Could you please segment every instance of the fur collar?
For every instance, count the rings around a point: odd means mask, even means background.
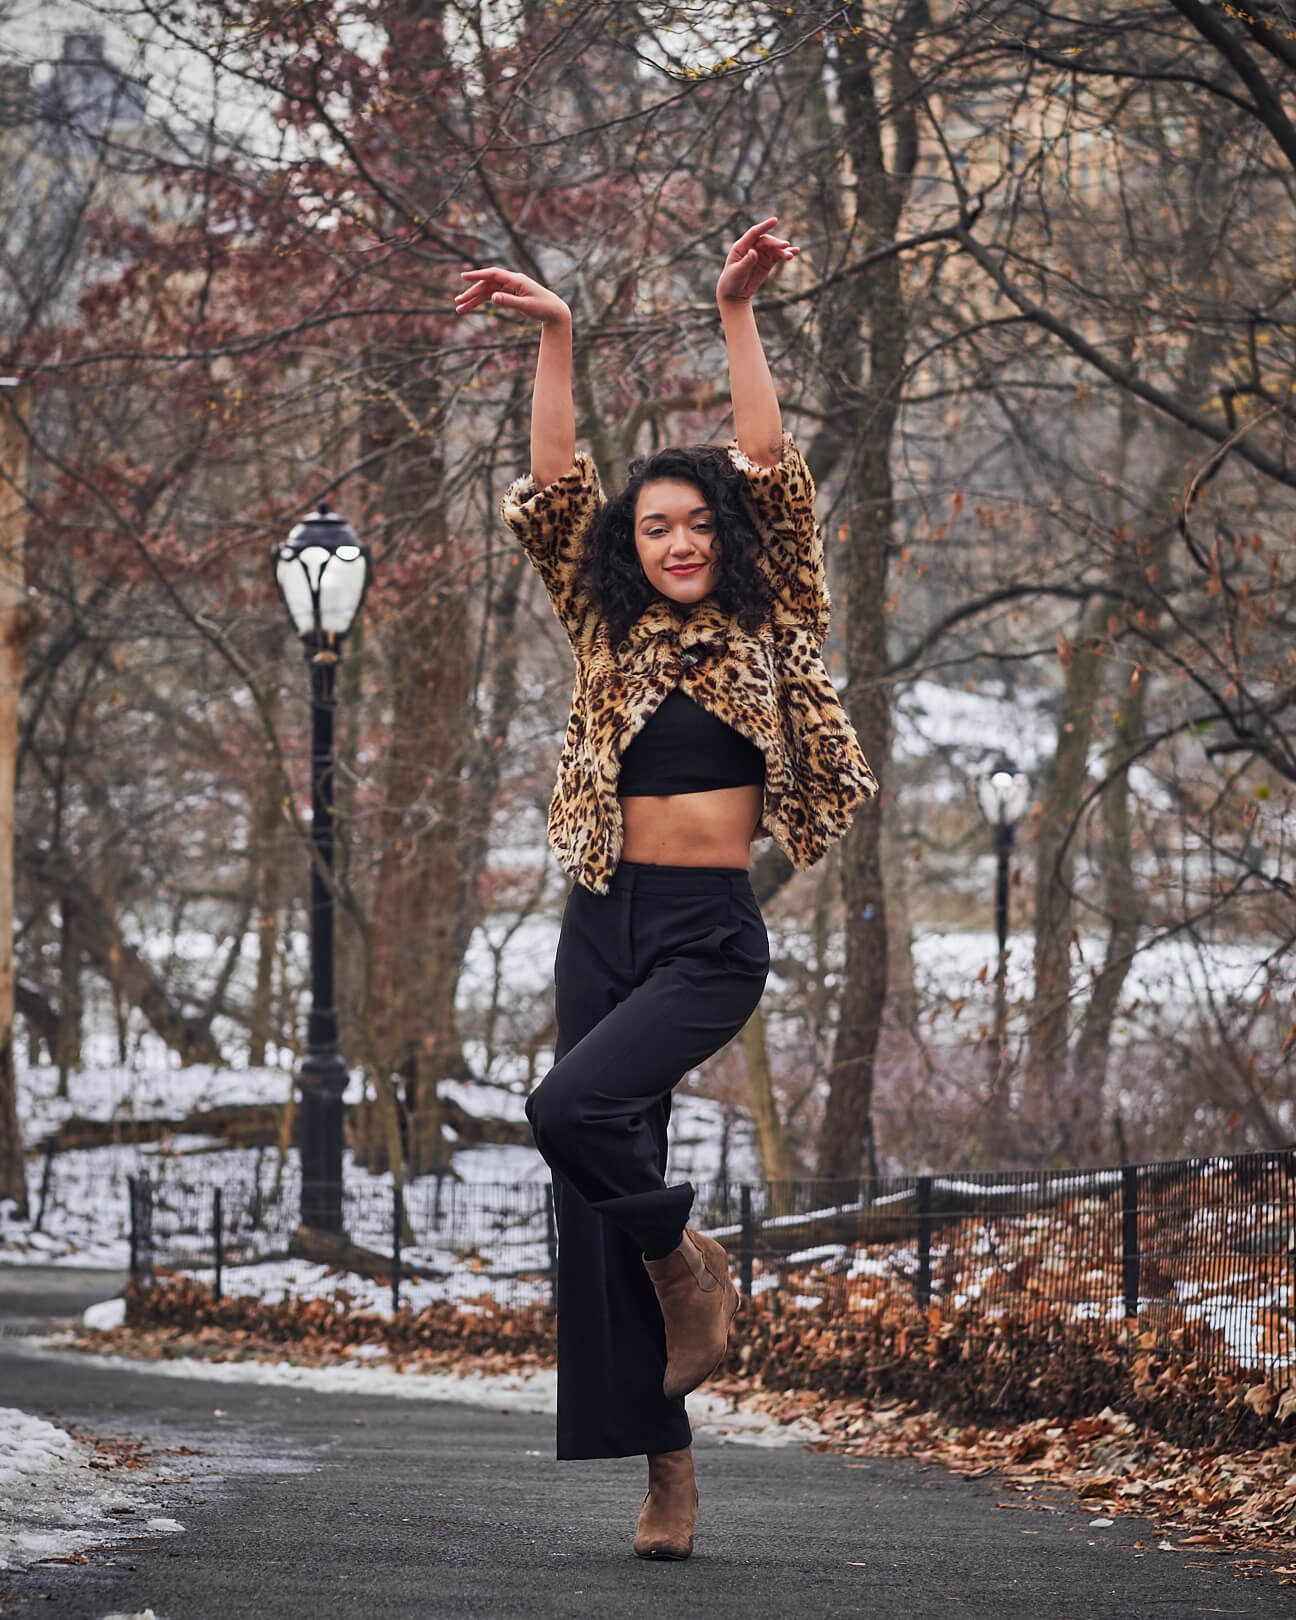
[[[733,620],[723,612],[710,596],[686,608],[659,595],[630,627],[628,637],[632,651],[638,651],[649,643],[663,639],[678,643],[682,651],[697,650],[723,654],[736,627]]]

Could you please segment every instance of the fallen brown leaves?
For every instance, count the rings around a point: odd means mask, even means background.
[[[943,1315],[939,1307],[920,1308],[908,1294],[896,1289],[869,1311],[768,1309],[759,1297],[742,1317],[725,1367],[735,1376],[765,1388],[818,1390],[828,1397],[857,1397],[941,1411],[954,1420],[999,1422],[1040,1418],[1051,1424],[1085,1418],[1106,1408],[1124,1411],[1140,1428],[1185,1445],[1235,1448],[1284,1438],[1283,1426],[1296,1409],[1296,1393],[1280,1393],[1243,1367],[1211,1362],[1178,1331],[1160,1336],[1136,1322],[1072,1321],[1060,1307],[1038,1304],[1028,1316],[1008,1313],[974,1322]]]
[[[124,1325],[109,1331],[88,1330],[59,1340],[60,1348],[96,1354],[115,1353],[141,1360],[191,1359],[219,1363],[263,1361],[306,1367],[355,1365],[358,1342],[346,1343],[319,1336],[296,1344],[239,1331],[229,1332],[213,1325],[190,1331],[175,1327]],[[425,1346],[414,1349],[389,1349],[377,1358],[363,1357],[366,1363],[400,1371],[490,1376],[524,1373],[554,1364],[552,1354],[523,1350],[515,1351]]]
[[[496,1356],[507,1366],[553,1358],[554,1318],[542,1308],[507,1309],[491,1297],[430,1304],[415,1313],[407,1304],[390,1317],[355,1309],[353,1297],[341,1282],[327,1297],[302,1299],[295,1296],[271,1304],[254,1297],[226,1297],[214,1302],[208,1288],[181,1274],[161,1273],[152,1287],[128,1286],[125,1327],[93,1338],[97,1344],[111,1343],[118,1335],[155,1346],[159,1357],[181,1339],[193,1347],[210,1346],[224,1360],[276,1351],[282,1359],[318,1364],[345,1357],[359,1346],[383,1346],[395,1362],[437,1353],[475,1357]]]
[[[126,1323],[109,1331],[84,1331],[63,1341],[66,1347],[91,1352],[115,1351],[142,1359],[196,1358],[218,1362],[274,1360],[307,1367],[353,1363],[359,1350],[385,1350],[385,1364],[398,1369],[511,1373],[553,1363],[554,1318],[543,1310],[506,1310],[493,1299],[433,1304],[416,1313],[406,1307],[391,1317],[354,1310],[350,1293],[341,1285],[327,1297],[267,1303],[256,1298],[228,1297],[213,1302],[210,1290],[182,1275],[161,1273],[154,1287],[128,1286]]]
[[[84,1435],[79,1437],[90,1439],[94,1447],[94,1455],[88,1459],[87,1467],[102,1472],[111,1472],[121,1469],[133,1471],[146,1467],[151,1462],[151,1455],[145,1444],[134,1436],[124,1435],[105,1437]]]

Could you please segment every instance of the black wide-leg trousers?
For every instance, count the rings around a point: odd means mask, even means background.
[[[662,1318],[642,1255],[664,1255],[681,1237],[693,1202],[692,1184],[665,1185],[672,1087],[741,1030],[760,1000],[769,968],[768,936],[747,873],[743,869],[665,866],[621,861],[605,897],[577,885],[566,902],[555,964],[557,1037],[554,1067],[528,1098],[527,1112],[538,1147],[553,1173],[557,1226],[558,1458],[569,1459],[652,1454],[680,1449],[692,1441],[683,1399],[666,1400],[661,1388],[666,1359]]]

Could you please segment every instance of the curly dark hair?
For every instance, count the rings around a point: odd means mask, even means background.
[[[630,627],[659,593],[645,576],[635,544],[635,510],[638,494],[645,484],[666,478],[694,484],[702,493],[714,519],[719,564],[717,582],[710,596],[747,633],[758,632],[770,609],[770,592],[755,562],[761,543],[746,503],[743,481],[724,450],[709,445],[665,449],[631,463],[625,488],[602,508],[587,537],[582,569],[590,596],[606,619],[612,644],[624,641]]]

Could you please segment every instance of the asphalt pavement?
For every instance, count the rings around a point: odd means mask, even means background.
[[[73,1354],[36,1354],[17,1337],[0,1335],[0,1401],[95,1435],[134,1435],[172,1468],[153,1509],[183,1523],[185,1530],[92,1549],[82,1565],[48,1564],[0,1579],[0,1616],[97,1620],[152,1612],[160,1620],[327,1620],[331,1617],[622,1617],[626,1620],[866,1616],[897,1620],[960,1616],[1004,1620],[1129,1620],[1130,1616],[1292,1616],[1294,1593],[1272,1574],[1244,1579],[1239,1563],[1198,1547],[1161,1551],[1148,1521],[1118,1518],[1109,1529],[1090,1526],[1092,1511],[1060,1491],[1032,1509],[993,1475],[970,1481],[918,1462],[698,1441],[697,1458],[702,1500],[696,1555],[683,1564],[636,1561],[630,1545],[643,1488],[643,1460],[557,1464],[550,1418],[379,1396],[343,1395],[171,1378],[96,1366]],[[17,1291],[0,1286],[0,1313]],[[65,1282],[60,1308],[75,1294]]]
[[[51,1265],[0,1265],[0,1335],[26,1334],[46,1328],[51,1320],[74,1318],[89,1305],[122,1292],[127,1278],[124,1271]]]

